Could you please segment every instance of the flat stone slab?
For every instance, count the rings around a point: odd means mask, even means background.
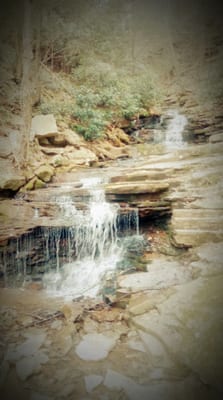
[[[87,392],[90,393],[99,385],[101,384],[104,378],[100,375],[87,375],[89,376],[85,376],[84,381],[85,379],[85,384]]]
[[[116,343],[115,339],[111,337],[96,333],[91,333],[93,334],[88,334],[84,336],[82,340],[78,345],[75,350],[77,355],[83,360],[88,361],[98,361],[103,359],[106,358],[110,351],[112,350]]]
[[[129,289],[131,291],[135,291],[148,289],[149,290],[166,288],[172,286],[182,284],[191,280],[191,274],[190,270],[183,267],[180,263],[174,262],[167,262],[159,264],[155,262],[147,266],[147,272],[142,272],[134,273],[129,275],[119,276],[118,283],[121,288]]]
[[[210,136],[209,140],[212,144],[213,143],[223,142],[223,132],[221,132]]]
[[[31,129],[31,138],[38,137],[38,138],[43,137],[51,137],[57,135],[58,135],[58,130],[55,118],[53,114],[48,114],[46,115],[36,115],[36,116],[32,118]]]
[[[171,383],[162,380],[163,372],[154,368],[151,373],[151,379],[154,381],[149,384],[140,384],[132,379],[118,372],[111,369],[108,369],[103,383],[108,389],[116,391],[123,391],[129,400],[163,400],[161,399],[170,400],[177,398],[181,399],[184,398],[190,398],[195,392],[195,387],[191,385],[191,382],[188,382],[183,388],[180,383],[175,382]],[[182,393],[186,393],[186,397],[182,397]]]
[[[16,363],[16,371],[19,378],[24,381],[30,376],[34,373],[39,372],[42,364],[48,363],[48,357],[40,348],[44,342],[46,338],[46,334],[47,333],[43,332],[38,334],[28,334],[27,332],[27,337],[26,341],[19,345],[15,348],[9,348],[5,358],[7,360]]]
[[[200,246],[196,251],[198,255],[201,259],[213,264],[220,263],[222,266],[223,264],[223,242],[218,242],[220,243],[206,243]]]
[[[110,184],[105,186],[105,190],[106,194],[139,194],[152,193],[150,194],[162,192],[169,189],[169,183],[165,182],[156,182],[158,181],[150,182],[152,181],[146,182],[144,180],[143,184],[142,182],[133,182],[135,183],[127,182]]]
[[[32,335],[26,339],[26,341],[15,348],[16,349],[9,350],[6,356],[6,360],[12,361],[16,361],[19,360],[24,357],[28,357],[32,356],[39,351],[39,350],[41,346],[44,342],[46,338],[46,334],[44,333],[39,333],[41,334],[36,334]]]
[[[223,372],[222,371],[222,331],[223,327],[222,312],[223,303],[222,294],[223,274],[205,278],[199,278],[177,288],[176,293],[158,306],[158,310],[153,310],[149,313],[135,317],[132,320],[137,328],[156,338],[164,347],[174,360],[179,369],[188,368],[197,374],[202,381],[212,385],[222,391]]]
[[[169,170],[159,171],[154,171],[146,170],[147,169],[140,171],[137,170],[123,175],[112,176],[111,181],[112,183],[121,182],[133,182],[144,181],[153,180],[151,181],[158,180],[163,180],[167,179],[173,174],[174,170]]]
[[[223,218],[221,209],[193,208],[189,208],[185,209],[184,208],[180,209],[173,209],[171,224],[174,236],[175,242],[180,245],[193,246],[197,246],[205,242],[209,242],[213,240],[213,238],[216,240],[221,240],[223,237]]]

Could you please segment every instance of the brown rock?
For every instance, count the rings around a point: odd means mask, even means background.
[[[105,190],[106,194],[132,194],[157,193],[167,190],[169,188],[169,184],[166,182],[161,182],[153,181],[155,182],[147,181],[149,182],[144,181],[143,183],[141,182],[136,182],[132,183],[126,182],[114,184],[110,184],[105,187]]]
[[[50,139],[52,140],[50,140],[53,145],[64,147],[65,146],[68,144],[64,134],[59,133],[58,136],[55,136]]]
[[[81,147],[78,149],[71,147],[70,146],[69,151],[66,152],[66,155],[68,159],[74,162],[78,165],[85,164],[92,162],[97,161],[97,157],[94,152],[85,147]]]
[[[77,133],[70,129],[66,129],[68,130],[63,131],[63,136],[64,134],[65,139],[68,144],[77,147],[78,149],[80,145],[84,145],[85,144],[85,140],[79,135]]]
[[[43,181],[44,182],[49,182],[52,178],[54,174],[54,168],[52,166],[48,165],[41,165],[35,172],[35,173],[39,179]]]

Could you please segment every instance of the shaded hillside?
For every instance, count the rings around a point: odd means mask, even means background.
[[[11,154],[11,158],[21,165],[37,157],[38,162],[43,162],[45,156],[30,140],[31,117],[38,114],[54,114],[60,130],[71,129],[76,134],[88,141],[104,140],[108,131],[113,128],[128,124],[140,115],[149,115],[155,105],[161,110],[170,106],[182,106],[190,119],[190,127],[192,134],[202,141],[222,127],[221,111],[222,105],[222,60],[223,56],[221,15],[222,5],[207,1],[203,2],[163,1],[149,2],[143,1],[119,2],[115,0],[106,1],[90,0],[84,2],[77,2],[52,0],[46,4],[33,2],[28,14],[26,11],[29,1],[22,3],[10,2],[1,17],[1,103],[0,107],[1,119],[1,137],[11,140],[5,145],[12,148],[2,152],[5,159]],[[29,150],[31,155],[27,156]]]

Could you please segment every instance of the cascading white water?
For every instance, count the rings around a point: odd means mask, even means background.
[[[57,258],[57,272],[52,271],[44,275],[44,283],[45,287],[49,293],[54,295],[74,298],[80,295],[92,296],[96,296],[99,290],[102,278],[107,272],[115,269],[117,263],[121,258],[122,252],[117,233],[118,213],[119,207],[117,204],[107,203],[105,199],[104,191],[96,186],[90,190],[91,198],[86,210],[76,210],[71,198],[62,196],[59,203],[65,218],[72,219],[72,229],[70,229],[69,240],[71,242],[71,234],[75,243],[75,261],[65,263],[59,270]],[[85,180],[83,186],[88,188],[92,185],[99,184],[99,180]],[[134,223],[129,219],[128,223],[135,226],[136,233],[138,233],[138,221],[136,213],[134,213]]]
[[[96,258],[103,258],[111,250],[113,245],[115,245],[117,237],[117,222],[116,224],[118,206],[109,204],[105,200],[103,190],[99,189],[91,192],[92,198],[88,211],[81,219],[81,224],[78,225],[75,233],[76,253],[79,260],[87,256],[93,260]]]
[[[165,135],[165,144],[167,148],[181,148],[185,146],[185,142],[183,140],[183,136],[182,136],[185,126],[186,128],[187,122],[187,118],[183,115],[178,112],[178,110],[170,110],[167,115],[171,117],[171,119],[167,127]]]

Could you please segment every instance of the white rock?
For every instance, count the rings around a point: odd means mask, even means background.
[[[46,337],[46,333],[42,333],[40,334],[35,334],[29,337],[28,338],[25,342],[18,346],[14,349],[10,348],[7,353],[5,359],[11,361],[17,361],[24,357],[32,356],[33,355],[37,352],[43,343]]]
[[[141,341],[132,339],[132,341],[131,339],[128,343],[128,347],[131,349],[143,352],[147,352],[146,351],[145,347]]]
[[[163,367],[169,367],[169,368],[174,365],[171,359],[164,346],[161,340],[160,340],[153,335],[139,330],[139,334],[143,342],[145,347],[149,353],[151,357],[151,361],[153,365]]]
[[[51,114],[46,114],[48,115],[38,115],[32,118],[31,131],[31,141],[35,136],[38,137],[47,137],[54,136],[58,133],[58,129],[56,123],[55,117]]]
[[[82,359],[88,361],[93,360],[91,361],[96,361],[101,360],[107,357],[108,354],[116,344],[116,340],[114,338],[100,334],[95,333],[91,334],[88,334],[83,337],[83,339],[76,348],[76,354]]]
[[[87,375],[89,376],[85,376],[85,383],[86,389],[88,393],[92,392],[94,389],[95,388],[102,383],[103,379],[103,377],[99,375]]]

